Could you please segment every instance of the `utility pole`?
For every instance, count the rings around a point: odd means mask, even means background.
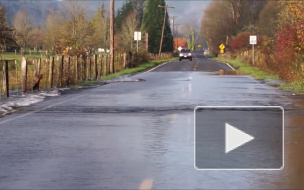
[[[166,6],[164,6],[158,5],[158,8],[164,8],[165,10],[163,22],[162,31],[161,39],[159,51],[159,57],[161,54],[163,40],[164,30],[166,18],[167,10],[169,8],[176,8],[174,7],[169,7],[167,3]]]
[[[114,0],[111,0],[110,5],[110,73],[114,73]]]
[[[178,26],[183,24],[175,24],[176,27],[177,25],[177,31],[176,29],[177,33],[177,49],[178,47]]]
[[[149,46],[148,47],[149,42],[147,41],[149,41],[148,34],[149,33],[145,32],[145,47],[147,54],[148,52],[148,48]]]
[[[174,20],[177,16],[172,16],[172,27],[173,25],[172,29],[173,43],[173,53],[175,50],[175,38],[174,40],[175,36],[175,30],[174,27],[175,27],[174,23],[175,25]]]

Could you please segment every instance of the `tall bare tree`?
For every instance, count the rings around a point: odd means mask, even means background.
[[[93,34],[93,28],[92,24],[87,17],[87,13],[88,13],[83,4],[85,2],[81,1],[67,1],[61,10],[64,17],[63,27],[63,32],[62,34],[64,39],[67,46],[77,51],[79,51],[88,50],[92,48],[90,42],[91,37]]]
[[[184,37],[187,41],[187,47],[192,50],[194,50],[195,46],[195,43],[197,39],[197,34],[195,26],[195,23],[192,19],[187,25],[183,26],[183,33]]]
[[[91,43],[95,49],[98,48],[109,48],[109,20],[108,22],[109,18],[107,16],[107,12],[104,6],[104,4],[102,4],[102,5],[96,12],[92,20],[93,30],[94,28],[94,33],[92,36],[91,41],[92,39]]]
[[[15,29],[16,34],[16,38],[17,42],[21,47],[24,51],[27,47],[28,49],[29,41],[31,38],[31,33],[32,31],[35,27],[29,13],[24,9],[20,9],[16,14],[13,20],[13,25]]]
[[[204,12],[203,17],[201,21],[201,36],[206,40],[207,44],[210,49],[212,53],[216,54],[220,51],[218,47],[221,43],[225,43],[227,35],[228,36],[230,36],[234,35],[236,28],[235,30],[235,26],[233,23],[232,15],[228,14],[230,9],[228,1],[213,1]],[[214,13],[217,13],[215,17]]]
[[[34,49],[35,50],[41,49],[43,46],[43,33],[42,29],[38,28],[35,28],[31,31],[29,37],[30,35],[29,44],[28,42],[29,47]]]
[[[138,19],[137,18],[137,12],[134,10],[132,10],[128,12],[127,16],[123,21],[123,23],[121,27],[121,30],[118,35],[119,39],[119,44],[120,48],[126,51],[132,51],[134,47],[133,42],[133,37],[139,23]]]
[[[44,43],[47,49],[51,49],[53,51],[57,54],[61,53],[64,48],[64,42],[62,39],[63,23],[63,19],[59,12],[52,9],[51,10],[50,8],[49,13],[46,19],[45,31],[44,36]]]

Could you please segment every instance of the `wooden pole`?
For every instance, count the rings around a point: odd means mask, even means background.
[[[83,70],[82,74],[83,72],[83,77],[82,81],[85,81],[87,77],[86,72],[86,57],[87,56],[83,55]]]
[[[22,92],[24,95],[27,91],[27,62],[25,57],[23,55],[22,58],[21,65],[22,75],[21,73],[22,77]]]
[[[41,70],[41,58],[38,59],[37,68],[37,73],[40,74]]]
[[[106,63],[107,67],[107,76],[110,72],[111,67],[110,69],[111,66],[111,56],[107,55],[106,60],[107,65]]]
[[[55,57],[52,57],[50,62],[49,73],[49,88],[52,88],[53,86],[53,75],[54,67]]]
[[[79,73],[80,75],[79,77],[80,83],[83,79],[83,55],[80,55],[81,63],[80,61],[79,69]]]
[[[8,96],[9,98],[9,82],[8,67],[8,61],[6,60],[4,60],[3,67],[3,97],[7,98]]]
[[[125,52],[123,55],[123,69],[127,68],[126,67],[127,58],[127,54]]]
[[[149,41],[148,43],[149,37],[148,39],[148,34],[149,33],[145,32],[145,46],[147,54],[148,52],[148,45]]]
[[[97,61],[97,54],[95,54],[94,57],[94,80],[97,80],[98,74]]]
[[[103,73],[103,56],[101,55],[99,55],[100,59],[100,68],[98,74],[98,78],[100,81]]]
[[[16,73],[16,89],[17,97],[19,95],[19,91],[18,82],[19,81],[18,78],[18,69],[17,60],[15,60],[16,71],[15,69]]]
[[[89,57],[89,69],[88,73],[89,72],[88,77],[89,79],[93,78],[91,76],[92,71],[91,64],[91,57]]]
[[[62,87],[63,81],[63,71],[64,67],[63,69],[64,65],[64,54],[63,56],[62,54],[61,59],[59,70],[59,87]]]
[[[70,84],[70,77],[71,79],[70,74],[70,55],[68,58],[67,68],[67,72],[65,73],[67,73],[67,77],[66,84],[68,87]]]
[[[164,7],[165,11],[163,21],[162,31],[160,44],[159,51],[159,56],[161,54],[163,41],[164,31],[165,24],[167,11],[168,5],[167,5]],[[158,6],[161,7],[163,6]]]
[[[111,0],[110,5],[110,57],[111,55],[110,60],[110,73],[113,73],[114,71],[114,0]]]
[[[76,66],[75,71],[76,75],[75,76],[76,80],[75,78],[75,83],[78,84],[79,80],[79,68],[78,55],[76,55],[76,63],[74,64],[76,64],[75,68]]]

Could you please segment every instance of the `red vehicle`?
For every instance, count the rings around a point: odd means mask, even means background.
[[[181,61],[183,59],[190,59],[191,62],[192,60],[192,54],[190,49],[181,49],[179,56],[179,61]]]

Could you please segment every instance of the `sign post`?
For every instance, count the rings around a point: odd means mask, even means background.
[[[251,45],[252,45],[252,61],[254,66],[254,60],[255,62],[254,55],[255,55],[254,52],[254,45],[257,44],[257,36],[253,35],[251,35],[249,40]]]
[[[134,40],[136,40],[137,42],[137,54],[138,52],[138,41],[140,41],[141,39],[141,32],[139,32],[135,31],[134,34]]]

